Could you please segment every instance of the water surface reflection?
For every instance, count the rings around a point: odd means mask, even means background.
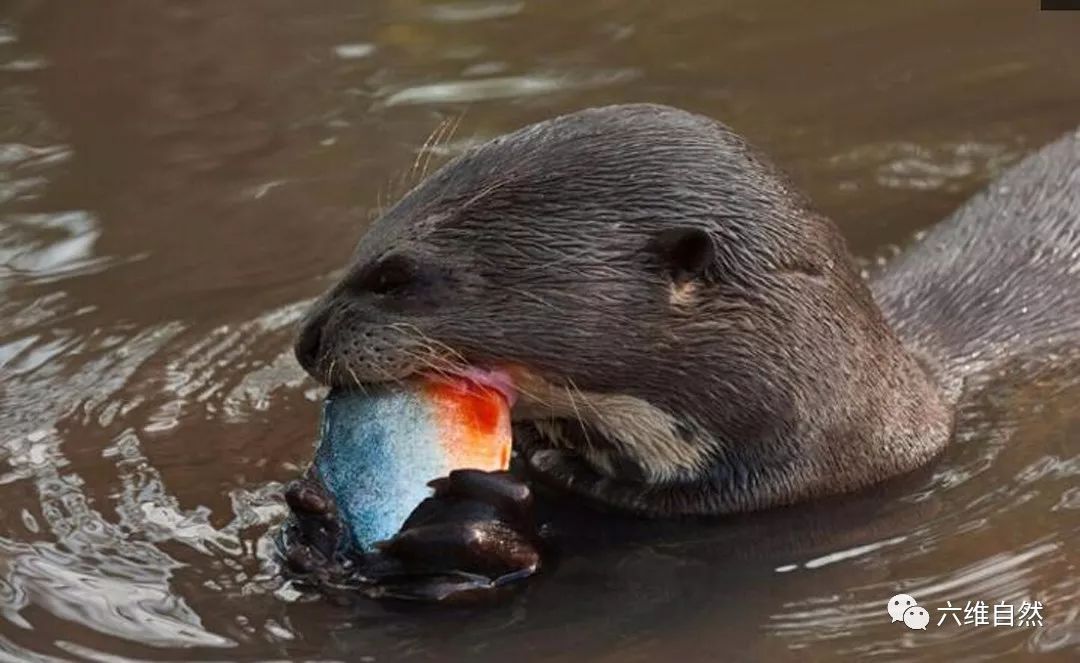
[[[624,2],[429,2],[415,0],[322,3],[152,0],[101,3],[18,0],[0,10],[0,551],[0,660],[184,660],[474,658],[641,660],[677,657],[746,659],[863,657],[955,660],[1005,652],[1071,659],[1080,647],[1078,376],[1058,357],[1032,381],[1019,366],[991,375],[963,409],[956,442],[933,468],[865,495],[703,525],[659,524],[648,534],[617,522],[583,527],[555,570],[506,605],[471,611],[401,610],[363,602],[344,606],[300,595],[277,578],[265,531],[283,512],[274,495],[308,457],[319,390],[294,367],[288,343],[303,306],[335,277],[367,219],[408,185],[410,169],[522,124],[587,105],[646,100],[680,105],[726,120],[773,156],[841,226],[868,271],[1026,151],[1076,125],[1080,94],[1075,17],[1040,14],[1005,0],[895,3]],[[945,628],[915,633],[887,622],[883,602],[900,589],[926,603],[1039,599],[1047,606],[1042,629]],[[423,143],[443,127],[437,150]]]

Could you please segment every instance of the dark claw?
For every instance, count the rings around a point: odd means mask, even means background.
[[[302,544],[319,553],[328,563],[342,545],[342,525],[332,498],[316,477],[306,477],[290,482],[285,491],[285,500],[295,518],[295,538]]]
[[[327,565],[327,560],[319,553],[308,546],[300,544],[289,547],[285,554],[285,560],[291,572],[298,574],[305,575],[315,573]]]
[[[390,540],[378,544],[379,550],[415,568],[436,571],[462,571],[497,576],[520,570],[536,571],[540,562],[540,556],[536,546],[520,533],[502,522],[491,520],[480,522],[450,522],[425,526],[402,531]]]
[[[285,500],[290,509],[296,514],[317,515],[323,515],[329,513],[332,508],[331,503],[320,483],[308,478],[293,480],[285,488]]]
[[[494,506],[504,518],[525,524],[531,522],[533,501],[530,487],[507,471],[495,472],[487,472],[466,469],[452,471],[448,477],[437,479],[428,484],[435,490],[435,498],[453,497],[460,499],[479,501]]]

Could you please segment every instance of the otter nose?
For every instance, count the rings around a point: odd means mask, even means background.
[[[323,348],[323,334],[329,313],[325,309],[310,317],[304,321],[294,346],[294,354],[301,367],[310,374],[315,376]]]

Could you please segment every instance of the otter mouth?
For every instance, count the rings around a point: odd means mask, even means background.
[[[501,394],[509,406],[513,407],[517,399],[517,391],[512,377],[508,371],[497,369],[489,369],[472,366],[467,366],[458,371],[452,373],[420,374],[424,377],[436,380],[447,380],[462,379],[481,387],[487,388]]]
[[[472,365],[464,365],[459,367],[436,370],[420,370],[393,380],[375,381],[357,381],[346,384],[333,384],[329,386],[349,390],[366,390],[370,388],[384,388],[393,384],[428,381],[452,384],[468,383],[478,387],[491,390],[501,395],[509,406],[513,407],[518,399],[518,391],[513,378],[508,371],[495,368],[488,368]]]
[[[687,477],[686,464],[694,463],[695,447],[673,437],[670,416],[642,401],[620,394],[601,394],[563,386],[519,365],[496,367],[462,363],[452,366],[424,367],[392,380],[358,382],[339,386],[345,389],[386,388],[396,384],[429,381],[460,385],[463,381],[500,394],[511,409],[512,421],[527,425],[514,427],[513,450],[529,474],[557,491],[585,497],[595,504],[644,515],[655,515],[665,512],[666,505],[653,503],[654,498],[667,492],[655,485],[658,480]],[[606,434],[631,442],[635,446],[625,447],[610,443]],[[658,441],[662,443],[651,447],[648,441]]]

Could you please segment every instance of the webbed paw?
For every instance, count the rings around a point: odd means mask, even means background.
[[[533,519],[531,489],[509,472],[486,472],[475,470],[459,470],[430,483],[435,493],[414,510],[397,535],[376,545],[380,554],[400,565],[399,570],[381,569],[378,577],[370,567],[360,571],[380,585],[379,595],[432,601],[471,600],[501,593],[515,581],[531,576],[539,570],[541,563],[541,544]]]
[[[541,566],[541,541],[534,524],[532,493],[528,486],[510,473],[459,470],[429,483],[435,493],[417,506],[394,538],[376,543],[374,551],[352,551],[332,498],[315,476],[293,481],[286,489],[285,497],[293,516],[279,538],[279,548],[289,570],[305,583],[337,590],[350,587],[370,597],[442,602],[480,600],[502,594],[516,581],[534,575]]]
[[[314,584],[324,584],[337,581],[348,574],[351,561],[345,550],[346,546],[344,528],[332,497],[315,474],[310,473],[304,477],[291,482],[285,487],[284,496],[292,516],[281,529],[277,540],[278,550],[288,570],[302,581]]]

